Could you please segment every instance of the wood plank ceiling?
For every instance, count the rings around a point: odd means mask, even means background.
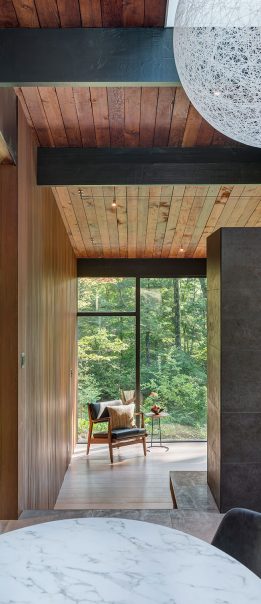
[[[206,257],[206,237],[219,227],[261,227],[261,186],[242,185],[206,186],[180,186],[108,187],[92,187],[75,188],[58,187],[53,189],[66,229],[77,257],[127,257],[132,258],[155,257],[173,258],[178,257]],[[116,207],[111,206],[115,199]]]
[[[53,189],[66,229],[77,257],[206,257],[206,237],[220,226],[261,226],[261,186],[207,186],[99,187],[81,189],[61,187]],[[168,87],[129,88],[26,87],[16,89],[28,121],[34,130],[40,146],[133,147],[172,146],[237,146],[237,144],[216,131],[201,117],[189,101],[182,88]],[[0,27],[121,27],[164,26],[167,0],[71,0],[0,0]],[[115,197],[116,207],[111,206]]]
[[[115,87],[110,88],[58,87],[24,87],[16,89],[29,123],[35,130],[40,146],[48,146],[124,147],[181,146],[186,147],[215,145],[224,146],[239,146],[236,142],[229,139],[212,128],[201,116],[189,101],[182,87]]]
[[[160,27],[164,26],[166,7],[166,0],[0,0],[0,27],[55,27],[143,27]]]

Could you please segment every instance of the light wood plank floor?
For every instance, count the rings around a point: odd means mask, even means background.
[[[114,451],[114,464],[110,463],[107,445],[93,445],[88,458],[86,454],[86,445],[77,445],[72,461],[68,469],[55,506],[55,510],[78,509],[86,510],[105,509],[173,509],[169,485],[169,470],[206,470],[206,464],[207,448],[206,443],[196,442],[192,443],[169,443],[169,451],[157,448],[153,449],[144,457],[141,445],[136,445]]]

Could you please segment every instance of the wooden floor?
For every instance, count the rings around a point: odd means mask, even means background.
[[[155,448],[144,457],[141,446],[137,445],[116,450],[114,454],[114,465],[109,462],[108,446],[93,446],[88,457],[86,455],[86,445],[77,445],[72,461],[67,472],[55,506],[55,510],[78,509],[84,510],[107,509],[172,509],[173,505],[169,485],[169,472],[175,470],[206,470],[206,458],[207,448],[206,443],[196,442],[192,443],[169,443],[169,450]]]

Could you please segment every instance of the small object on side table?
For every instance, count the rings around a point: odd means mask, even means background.
[[[162,406],[162,409],[159,405],[155,404],[151,407],[152,414],[153,413],[157,415],[159,415],[162,411],[163,413],[164,409]]]

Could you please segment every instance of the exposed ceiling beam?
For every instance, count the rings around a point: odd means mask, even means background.
[[[261,150],[252,148],[216,148],[141,148],[123,149],[103,148],[38,148],[37,180],[39,185],[53,186],[66,185],[86,185],[90,186],[103,185],[153,185],[173,184],[220,184],[224,183],[237,184],[261,184]]]
[[[83,86],[130,86],[134,85],[151,86],[171,86],[180,84],[173,53],[173,29],[147,28],[106,28],[36,29],[10,28],[0,30],[0,86],[62,86],[66,85]]]
[[[186,259],[180,258],[176,259],[154,258],[148,259],[144,258],[140,259],[89,259],[77,259],[77,271],[78,277],[134,277],[167,277],[171,278],[176,277],[206,277],[206,259]]]

